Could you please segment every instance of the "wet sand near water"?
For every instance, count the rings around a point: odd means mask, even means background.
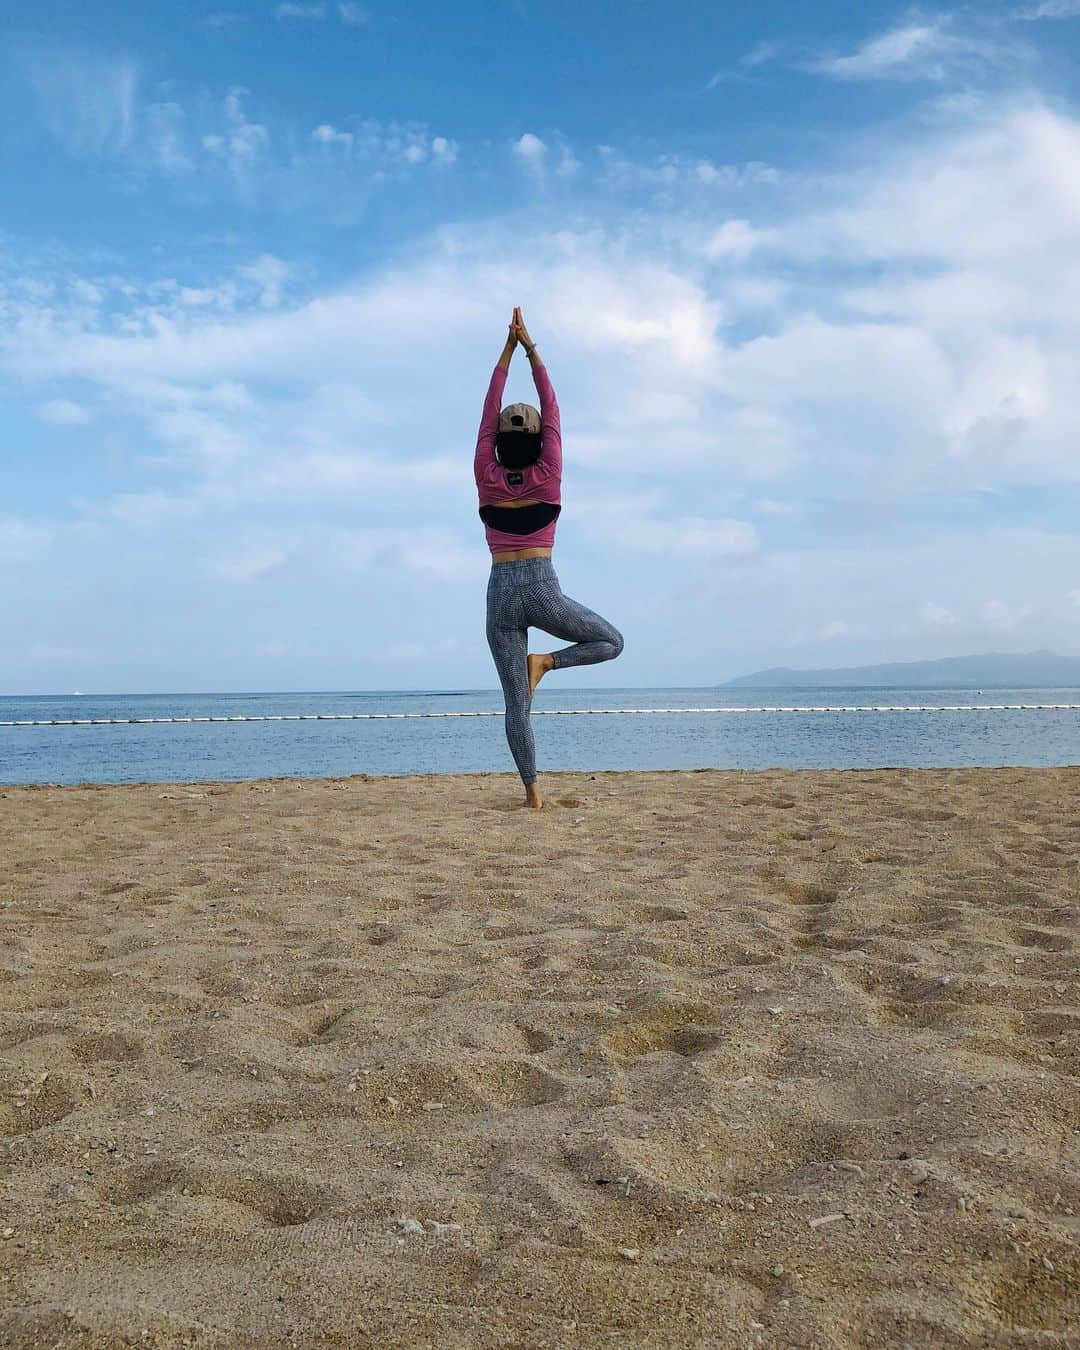
[[[1080,1346],[1080,1117],[1076,908],[1080,883],[1080,768],[1053,769],[582,773],[544,774],[545,810],[518,810],[519,781],[511,774],[0,789],[0,1340],[3,1347],[226,1346]]]

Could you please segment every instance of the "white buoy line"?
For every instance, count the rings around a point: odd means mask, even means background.
[[[1035,711],[1080,711],[1080,703],[1025,703],[1021,704],[948,705],[809,705],[652,708],[534,709],[531,716],[632,715],[677,715],[700,714],[740,715],[755,714],[920,713]],[[180,716],[176,717],[142,717],[0,720],[0,727],[81,726],[124,725],[365,720],[400,720],[501,717],[504,710],[389,713],[332,713]]]

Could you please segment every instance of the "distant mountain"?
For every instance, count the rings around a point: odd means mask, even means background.
[[[995,653],[930,660],[826,669],[770,668],[732,679],[716,687],[833,687],[850,685],[946,688],[965,688],[1080,687],[1080,659],[1058,655],[1047,649],[1023,654]]]

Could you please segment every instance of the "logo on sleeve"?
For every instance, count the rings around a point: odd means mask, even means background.
[[[524,474],[520,471],[508,471],[506,475],[506,481],[509,486],[519,486],[523,484],[524,480]]]

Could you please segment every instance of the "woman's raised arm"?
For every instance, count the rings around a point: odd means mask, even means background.
[[[516,308],[514,329],[516,336],[528,355],[534,382],[539,397],[542,429],[542,447],[539,463],[561,474],[562,455],[560,409],[547,370],[529,334],[519,308]]]
[[[503,393],[511,358],[517,342],[513,320],[508,326],[508,336],[502,353],[492,373],[484,402],[474,458],[474,474],[478,477],[495,458],[495,445]]]
[[[512,319],[508,326],[508,334],[504,348],[497,365],[505,371],[509,370],[511,358],[518,341],[514,320]]]

